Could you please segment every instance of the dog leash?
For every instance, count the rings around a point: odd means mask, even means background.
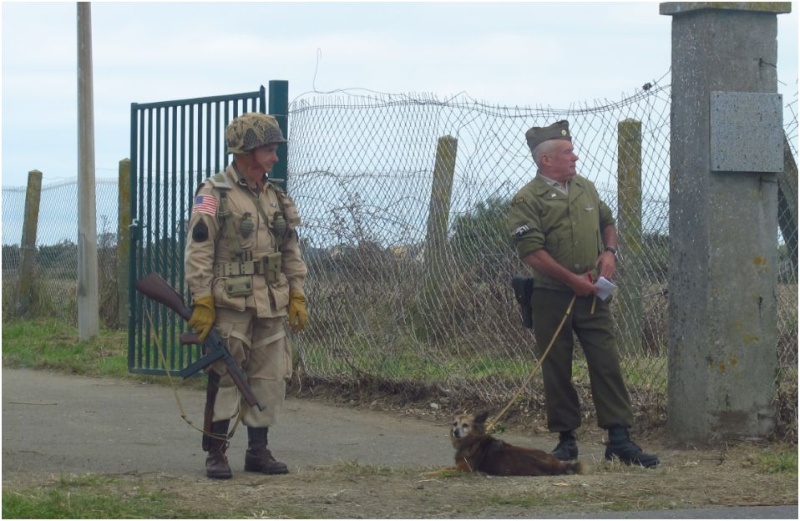
[[[539,369],[561,331],[569,315],[571,314],[573,306],[576,300],[577,295],[574,294],[569,304],[559,325],[553,335],[552,339],[537,363],[527,378],[515,393],[506,406],[502,409],[500,413],[487,424],[486,429],[486,433],[492,433],[498,421],[503,417],[510,407],[517,399]]]

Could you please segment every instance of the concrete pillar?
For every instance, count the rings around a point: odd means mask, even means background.
[[[672,103],[671,126],[668,412],[668,427],[675,438],[687,441],[709,441],[716,438],[767,436],[774,424],[773,398],[776,392],[777,351],[777,173],[783,169],[782,99],[777,93],[777,14],[791,12],[791,3],[676,3],[660,3],[660,13],[672,16]]]

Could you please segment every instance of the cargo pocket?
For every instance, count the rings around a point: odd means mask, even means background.
[[[215,306],[227,308],[239,311],[245,310],[246,304],[246,296],[237,293],[234,287],[234,295],[229,293],[229,286],[243,286],[243,284],[234,284],[230,282],[234,279],[250,279],[250,283],[251,287],[250,292],[252,293],[252,276],[246,276],[244,277],[220,277],[214,280],[212,290]]]
[[[271,303],[274,311],[278,314],[282,311],[286,311],[288,307],[290,296],[290,291],[288,281],[285,275],[281,272],[278,282],[273,284],[268,284]]]

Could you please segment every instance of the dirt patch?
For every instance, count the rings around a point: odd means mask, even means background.
[[[433,478],[422,476],[431,467],[401,468],[351,463],[302,468],[284,476],[265,476],[239,472],[230,481],[212,481],[198,475],[159,473],[140,475],[117,475],[103,486],[105,493],[122,497],[133,492],[162,494],[179,508],[211,517],[245,516],[250,517],[371,518],[462,518],[547,517],[649,510],[797,504],[797,476],[759,473],[754,466],[754,456],[761,448],[748,444],[717,450],[669,450],[648,439],[648,446],[659,452],[667,462],[656,469],[633,468],[615,463],[597,462],[587,475],[538,478],[510,477],[489,477],[478,474]],[[4,475],[4,493],[33,485],[48,487],[63,481],[63,477],[52,476],[44,480],[21,476],[7,482]]]

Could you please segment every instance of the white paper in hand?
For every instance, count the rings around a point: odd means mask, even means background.
[[[617,286],[612,282],[604,277],[600,276],[594,285],[597,291],[596,296],[604,301],[617,290]]]

